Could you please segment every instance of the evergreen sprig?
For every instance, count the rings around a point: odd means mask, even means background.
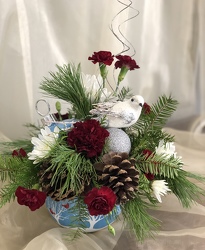
[[[50,72],[50,78],[45,78],[43,82],[40,85],[40,89],[44,91],[49,96],[58,98],[72,104],[72,110],[74,111],[76,119],[83,119],[89,116],[89,112],[92,108],[93,102],[98,102],[99,96],[97,95],[95,100],[92,100],[91,93],[88,93],[85,88],[82,81],[80,63],[77,67],[71,64],[60,66],[56,65],[58,71],[54,73],[55,72]]]
[[[31,145],[31,140],[27,139],[19,139],[19,140],[8,142],[4,142],[0,144],[0,149],[2,153],[0,154],[4,153],[2,154],[7,155],[9,156],[13,150],[20,150],[18,149],[22,148],[27,152],[31,152],[33,147],[32,143]]]
[[[92,176],[92,178],[93,182],[96,178],[96,174],[94,170],[93,166],[90,160],[85,158],[84,156],[78,153],[74,150],[65,145],[58,145],[52,149],[52,151],[50,154],[50,167],[48,167],[47,171],[51,171],[53,172],[53,176],[51,180],[51,186],[55,187],[56,183],[60,183],[63,176],[66,174],[66,179],[64,183],[62,184],[61,189],[61,195],[65,192],[70,189],[74,191],[77,194],[82,191],[83,190],[81,190],[85,183],[89,184]]]
[[[166,177],[167,184],[168,182],[169,187],[179,200],[181,202],[182,206],[186,208],[190,208],[193,203],[198,199],[200,200],[200,196],[202,195],[205,196],[204,190],[195,184],[190,179],[190,177],[193,181],[193,179],[198,180],[204,183],[205,181],[205,177],[200,176],[193,173],[187,172],[181,169],[178,173],[177,177],[173,179],[169,178],[167,179]]]
[[[30,137],[36,137],[39,133],[41,127],[35,125],[35,124],[34,124],[29,123],[25,124],[25,127],[29,129],[29,134],[28,132],[29,138],[14,140],[16,141],[11,141],[1,142],[0,145],[0,149],[1,155],[11,155],[11,152],[14,150],[18,150],[21,148],[22,148],[27,152],[31,152],[33,148]]]
[[[132,95],[130,89],[128,88],[123,87],[119,92],[117,96],[118,96],[118,100],[120,101],[124,101],[125,97],[126,98],[132,97],[130,96]]]
[[[150,173],[156,175],[165,177],[170,178],[176,178],[178,175],[180,168],[182,168],[183,164],[181,161],[181,159],[177,157],[171,157],[167,158],[167,156],[163,154],[157,155],[158,154],[154,154],[149,157],[147,157],[143,155],[139,155],[139,156],[135,158],[136,162],[136,166],[144,173]]]
[[[1,156],[0,159],[0,177],[2,181],[7,183],[1,188],[0,195],[0,207],[1,207],[14,198],[17,187],[20,186],[31,188],[34,184],[38,183],[38,178],[37,174],[39,170],[37,166],[33,165],[31,161],[26,158],[22,158],[9,156]]]
[[[131,154],[134,158],[141,154],[144,149],[148,149],[154,151],[160,140],[164,140],[165,143],[174,141],[174,137],[167,133],[163,131],[164,124],[166,124],[167,120],[177,107],[177,101],[172,98],[171,96],[167,97],[163,96],[158,99],[157,103],[151,106],[151,112],[148,114],[146,114],[142,111],[140,118],[135,125],[125,130],[130,138],[132,145]]]
[[[148,210],[155,208],[155,204],[147,202],[138,195],[137,195],[135,199],[131,200],[123,205],[122,208],[122,214],[125,221],[133,231],[140,242],[142,242],[145,238],[152,237],[156,234],[158,229],[159,229],[159,222],[149,214]]]
[[[151,105],[151,111],[148,115],[143,112],[142,113],[139,120],[138,119],[137,123],[131,128],[141,134],[149,134],[150,131],[157,131],[162,129],[166,123],[167,121],[176,109],[178,104],[178,101],[177,101],[170,96],[168,97],[164,95],[160,96],[155,104]]]
[[[152,128],[153,130],[158,129],[162,129],[168,120],[176,109],[178,104],[178,101],[174,99],[170,96],[168,97],[164,95],[159,97],[156,103],[151,106],[151,111],[154,115],[152,121]]]

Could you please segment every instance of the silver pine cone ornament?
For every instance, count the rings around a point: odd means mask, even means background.
[[[119,153],[111,152],[102,156],[102,162],[96,163],[94,165],[96,171],[98,176],[99,184],[110,187],[116,195],[117,199],[116,204],[123,204],[128,201],[135,197],[135,193],[138,189],[139,177],[139,173],[135,166],[135,159],[129,157],[127,153]]]

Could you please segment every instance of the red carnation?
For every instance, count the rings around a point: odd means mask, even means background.
[[[104,186],[99,189],[95,188],[94,188],[90,191],[89,191],[84,199],[85,204],[87,204],[90,215],[94,215],[96,216],[101,215],[105,215],[109,213],[114,208],[116,200],[116,196],[114,192],[108,187]]]
[[[69,146],[76,148],[77,152],[79,153],[83,153],[89,158],[95,157],[99,155],[101,153],[105,143],[105,139],[109,136],[109,132],[105,129],[101,127],[99,122],[96,120],[92,119],[81,122],[77,122],[74,124],[74,128],[68,133],[67,142]]]
[[[137,68],[135,69],[140,68],[136,63],[136,61],[129,56],[127,55],[119,55],[115,57],[119,60],[117,62],[116,60],[115,66],[116,70],[118,68],[126,67],[129,70],[135,70],[133,69]]]
[[[26,151],[22,148],[20,148],[19,151],[15,150],[13,150],[12,154],[13,158],[14,156],[19,157],[26,157],[27,155]]]
[[[143,110],[145,114],[150,114],[151,111],[151,107],[145,102],[143,106]]]
[[[91,61],[95,64],[98,63],[102,63],[109,66],[111,65],[114,59],[113,60],[113,56],[111,52],[107,51],[101,51],[97,52],[94,52],[92,56],[93,57],[88,57],[88,60],[93,60]]]
[[[46,195],[44,192],[39,191],[35,189],[27,189],[23,187],[19,186],[16,190],[15,195],[17,196],[17,200],[20,205],[24,205],[29,207],[31,211],[36,211],[34,210],[38,209],[45,203]]]

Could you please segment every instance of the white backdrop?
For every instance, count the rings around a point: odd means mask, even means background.
[[[0,0],[0,130],[12,140],[26,135],[26,128],[22,125],[29,122],[36,122],[39,118],[34,109],[35,103],[42,95],[38,88],[44,76],[48,76],[48,71],[55,71],[55,64],[62,65],[67,62],[81,63],[83,72],[92,74],[96,73],[96,66],[86,59],[95,51],[108,50],[115,54],[119,53],[122,49],[120,42],[115,38],[109,28],[113,17],[124,7],[116,0],[7,0]],[[196,114],[203,114],[205,110],[205,51],[204,47],[205,41],[204,29],[205,19],[205,0],[200,0],[133,0],[133,5],[140,13],[137,17],[122,25],[123,32],[128,40],[132,43],[136,51],[134,58],[140,66],[140,70],[130,71],[125,83],[131,87],[136,94],[141,94],[149,104],[155,101],[160,94],[172,94],[181,103],[172,119],[182,119]],[[126,11],[116,19],[115,26],[116,27],[135,12],[131,9]],[[132,54],[132,49],[128,53]],[[128,0],[123,1],[129,3]]]

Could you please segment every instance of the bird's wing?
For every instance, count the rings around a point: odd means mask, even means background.
[[[103,103],[98,103],[93,105],[94,107],[91,111],[90,109],[90,113],[96,115],[111,115],[112,113],[112,107],[117,103],[113,102],[105,102]]]

